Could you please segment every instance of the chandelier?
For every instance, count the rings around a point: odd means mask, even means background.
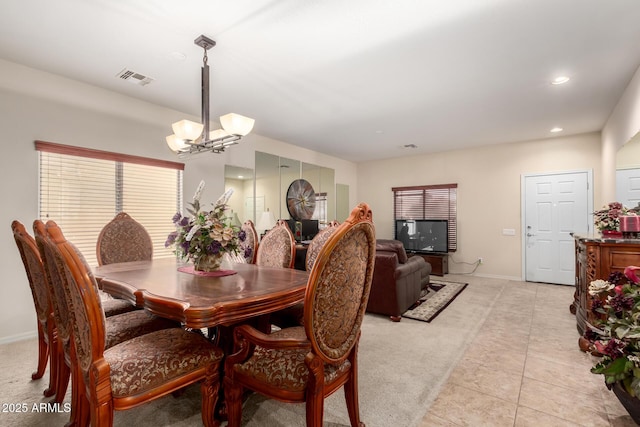
[[[221,129],[209,131],[209,71],[207,51],[217,43],[206,36],[202,35],[195,39],[194,43],[204,49],[203,65],[201,70],[202,124],[187,120],[182,120],[172,124],[173,134],[165,138],[170,149],[180,155],[193,154],[210,151],[216,153],[223,152],[226,147],[237,143],[244,136],[251,132],[255,120],[232,112],[220,117]]]

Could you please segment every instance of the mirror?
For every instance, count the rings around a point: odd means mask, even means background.
[[[264,211],[269,210],[275,218],[290,219],[286,203],[286,197],[289,187],[294,180],[302,178],[308,181],[312,186],[316,195],[316,211],[313,218],[319,220],[321,226],[334,219],[342,221],[348,217],[348,213],[342,217],[338,216],[336,208],[337,202],[336,197],[335,174],[334,169],[320,166],[270,154],[256,151],[255,170],[256,219],[260,217],[262,212],[259,207],[261,200]],[[347,186],[346,209],[348,212],[348,186]]]
[[[232,212],[237,214],[240,224],[249,219],[255,222],[256,217],[255,212],[257,208],[254,196],[254,172],[252,169],[228,165],[225,165],[225,191],[233,188],[234,192],[228,203]]]
[[[341,222],[348,218],[350,213],[349,190],[349,186],[345,184],[336,184],[336,219]]]
[[[618,150],[616,157],[616,201],[618,201],[628,208],[632,208],[640,206],[640,131],[628,142]]]

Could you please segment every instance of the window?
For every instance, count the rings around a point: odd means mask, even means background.
[[[165,258],[173,256],[172,250],[164,247],[167,236],[173,230],[172,217],[182,206],[182,178],[183,164],[101,151],[36,141],[36,149],[39,153],[39,216],[43,221],[54,220],[61,228],[66,238],[77,246],[90,265],[97,265],[96,254],[96,242],[101,229],[119,212],[124,211],[145,227],[149,233],[153,242],[154,258]]]
[[[315,193],[315,209],[311,219],[319,220],[319,224],[323,224],[323,225],[327,223],[327,192],[321,193]]]
[[[444,219],[448,220],[449,248],[450,253],[457,250],[457,184],[444,184],[442,185],[434,185],[392,188],[394,195],[394,224],[396,219]]]

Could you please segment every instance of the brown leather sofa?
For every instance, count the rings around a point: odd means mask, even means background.
[[[402,314],[415,302],[419,299],[421,290],[428,286],[431,269],[431,265],[418,255],[408,258],[401,241],[393,240],[377,239],[376,244],[376,258],[372,284],[367,308],[367,312],[388,315],[392,321],[400,322]]]

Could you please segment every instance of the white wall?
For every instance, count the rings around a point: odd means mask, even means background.
[[[4,276],[0,290],[0,343],[35,335],[36,318],[25,272],[10,230],[10,222],[15,219],[24,223],[29,231],[38,213],[38,167],[34,141],[39,140],[174,161],[181,161],[166,147],[165,138],[170,132],[171,123],[187,116],[181,113],[47,73],[0,60],[0,148],[0,197],[4,201],[0,214],[0,270]],[[184,188],[185,202],[190,200],[200,180],[206,181],[203,203],[214,202],[224,191],[224,164],[253,168],[255,150],[273,153],[335,169],[341,183],[349,184],[355,195],[356,185],[356,169],[355,164],[276,141],[252,133],[222,154],[205,153],[185,161]]]
[[[483,263],[476,272],[481,275],[519,279],[521,275],[521,176],[527,174],[573,170],[593,170],[596,183],[600,173],[600,133],[592,133],[582,135],[519,143],[502,144],[471,149],[361,163],[358,166],[358,199],[369,203],[373,212],[378,238],[393,238],[393,206],[392,187],[458,183],[458,250],[451,258],[458,262],[472,262],[483,256]],[[449,262],[450,273],[470,272],[471,265]],[[516,229],[516,236],[505,236],[501,233],[503,228]],[[596,185],[595,200],[600,196]]]

